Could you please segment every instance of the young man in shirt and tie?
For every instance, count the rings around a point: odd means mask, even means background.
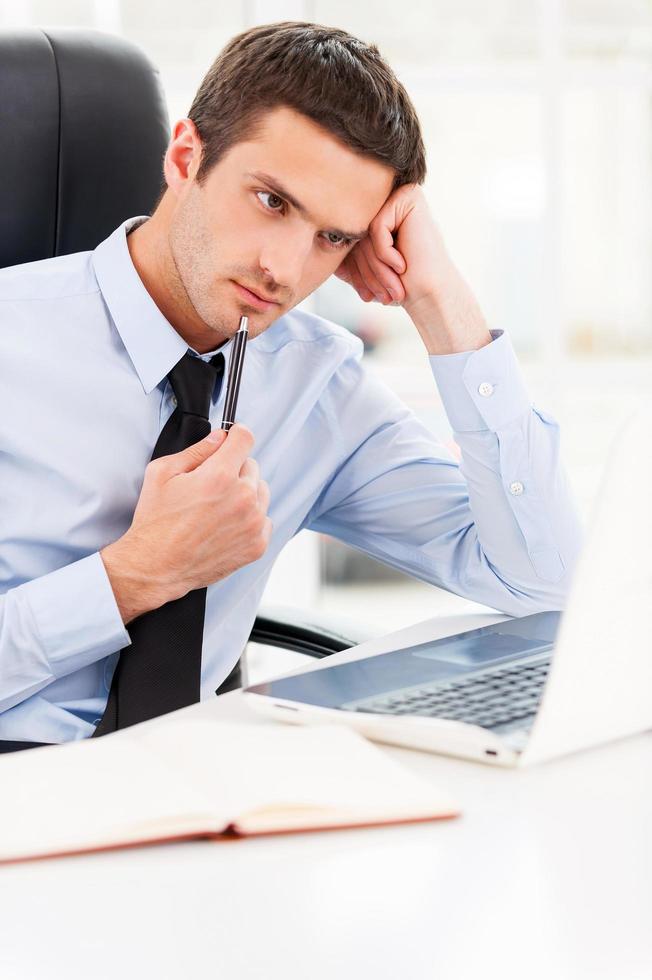
[[[287,22],[254,28],[232,39],[204,78],[187,118],[176,123],[163,165],[165,188],[151,217],[130,218],[94,250],[0,271],[2,320],[0,388],[21,428],[0,413],[0,491],[3,519],[0,543],[0,737],[7,750],[101,734],[214,694],[244,649],[273,560],[289,539],[304,527],[334,535],[400,570],[515,616],[563,606],[580,543],[580,527],[559,455],[559,429],[553,418],[531,405],[507,334],[489,329],[474,297],[448,255],[421,188],[427,172],[419,122],[408,96],[376,49],[342,31],[308,23]],[[364,371],[361,340],[330,321],[294,308],[333,274],[350,283],[363,300],[402,305],[423,343],[463,460],[458,463],[392,392]],[[239,424],[213,438],[188,436],[191,418],[218,430],[232,338],[242,314],[248,315],[250,336],[239,402]]]

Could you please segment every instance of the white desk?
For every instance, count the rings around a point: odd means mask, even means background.
[[[87,977],[93,980],[182,980],[208,977],[223,980],[372,980],[461,980],[499,977],[503,980],[651,980],[652,959],[652,737],[647,734],[524,771],[504,770],[403,749],[382,748],[451,791],[461,803],[465,814],[457,820],[418,825],[221,842],[198,842],[39,862],[0,869],[0,975],[7,980],[53,980]],[[495,621],[502,617],[468,616],[441,619],[392,634],[403,643]],[[237,692],[183,711],[267,723],[250,712]],[[393,643],[386,637],[365,644],[361,654],[388,649]]]

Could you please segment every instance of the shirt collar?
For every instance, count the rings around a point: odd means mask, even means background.
[[[108,310],[142,384],[145,394],[149,394],[168,374],[187,351],[207,361],[219,350],[225,356],[225,377],[228,373],[229,354],[232,348],[232,338],[215,350],[200,354],[187,344],[164,316],[147,291],[132,262],[127,243],[127,233],[149,216],[136,216],[126,220],[93,251],[92,258],[95,275]]]

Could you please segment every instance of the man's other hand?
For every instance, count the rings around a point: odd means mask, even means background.
[[[369,226],[369,234],[348,253],[334,273],[337,277],[349,283],[365,302],[375,299],[383,305],[402,305],[417,328],[430,354],[450,353],[480,348],[492,340],[480,308],[471,290],[451,260],[421,187],[414,184],[406,184],[392,192]]]

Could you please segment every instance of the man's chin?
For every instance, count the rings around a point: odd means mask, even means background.
[[[259,311],[245,309],[239,310],[236,314],[234,323],[229,325],[229,336],[233,335],[238,329],[240,322],[240,317],[245,314],[248,318],[248,331],[250,340],[264,332],[287,311],[279,305],[278,310],[270,311],[263,313]]]

